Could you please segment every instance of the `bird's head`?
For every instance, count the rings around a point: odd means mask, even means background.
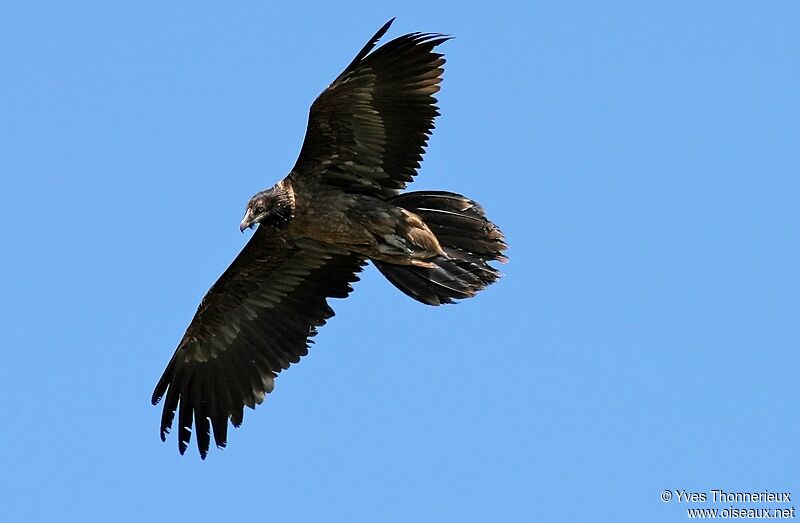
[[[240,224],[240,231],[244,232],[245,228],[251,228],[258,224],[262,224],[266,226],[280,226],[288,224],[294,216],[294,199],[290,189],[286,188],[280,183],[273,187],[260,192],[253,196],[248,203],[244,217]]]

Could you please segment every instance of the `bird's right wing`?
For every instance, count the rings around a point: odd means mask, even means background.
[[[193,419],[200,454],[204,458],[209,448],[211,428],[218,448],[226,445],[228,419],[237,428],[243,421],[243,406],[255,408],[273,388],[275,375],[304,356],[318,327],[335,314],[325,300],[330,297],[346,298],[365,263],[363,258],[339,247],[304,238],[291,240],[276,230],[260,226],[240,254],[207,293],[154,391],[152,401],[154,405],[166,394],[161,423],[161,437],[164,441],[178,409],[179,450],[183,454],[191,438]]]

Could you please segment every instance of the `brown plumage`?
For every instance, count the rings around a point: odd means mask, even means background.
[[[368,259],[400,290],[423,304],[437,305],[471,297],[500,277],[489,261],[505,261],[503,236],[477,203],[455,193],[436,191],[399,193],[415,175],[438,112],[433,96],[439,89],[444,58],[432,50],[450,37],[437,34],[411,33],[395,39],[370,53],[378,40],[388,29],[392,21],[384,25],[311,107],[307,132],[298,160],[286,178],[250,199],[240,229],[259,226],[240,254],[207,293],[153,393],[153,405],[166,395],[161,422],[161,437],[164,441],[178,412],[178,441],[181,454],[187,449],[193,426],[201,457],[206,457],[212,434],[218,448],[226,445],[228,420],[237,428],[243,421],[243,407],[255,408],[273,390],[276,375],[307,354],[313,335],[334,314],[326,298],[345,298]]]

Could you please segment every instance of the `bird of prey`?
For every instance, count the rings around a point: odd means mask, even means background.
[[[151,401],[155,406],[166,393],[159,431],[164,442],[177,413],[178,446],[183,455],[194,432],[201,458],[206,458],[212,434],[218,449],[226,446],[229,419],[235,428],[242,423],[244,405],[253,409],[273,390],[276,375],[306,355],[318,328],[334,315],[327,298],[345,298],[368,260],[396,287],[416,301],[435,306],[471,297],[500,277],[488,261],[505,261],[503,233],[486,218],[481,205],[459,194],[441,191],[400,192],[416,174],[438,111],[434,94],[439,90],[445,59],[433,49],[450,38],[443,34],[411,33],[399,37],[372,51],[392,23],[392,19],[375,34],[339,76],[319,96],[311,106],[306,134],[298,159],[288,175],[272,187],[250,198],[239,229],[258,227],[242,251],[208,291],[155,388]]]

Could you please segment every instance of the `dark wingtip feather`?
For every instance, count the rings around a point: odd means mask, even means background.
[[[192,425],[192,420],[193,414],[192,407],[189,402],[188,394],[186,392],[181,395],[178,417],[178,444],[180,453],[182,456],[185,452],[191,439]]]
[[[161,377],[158,382],[151,397],[151,404],[155,406],[158,404],[166,392],[170,382],[170,376],[172,369],[172,361],[170,361]]]
[[[337,80],[343,76],[358,64],[375,46],[379,39],[384,36],[396,18],[393,17],[381,27],[365,45],[337,79]]]
[[[208,452],[210,444],[210,425],[206,410],[208,406],[202,398],[210,396],[213,402],[213,391],[207,392],[203,390],[203,383],[199,376],[193,380],[194,383],[192,392],[193,400],[194,422],[197,447],[202,459],[204,459]]]
[[[160,382],[156,389],[153,393],[151,397],[151,403],[154,407],[155,406],[159,403],[162,398],[165,391],[166,391],[166,387],[165,386],[163,390],[160,390],[161,385]]]
[[[243,403],[240,405],[235,405],[231,414],[231,422],[234,428],[239,428],[243,422],[244,410],[244,405]]]
[[[211,418],[211,422],[213,431],[213,435],[215,444],[218,449],[224,449],[227,445],[227,436],[228,416],[217,415]]]
[[[184,373],[181,372],[171,380],[166,382],[166,387],[168,384],[168,389],[166,393],[166,399],[162,409],[160,432],[162,441],[166,441],[166,436],[169,432],[174,420],[176,410],[179,402],[180,396],[178,387],[175,385],[178,381],[183,379]]]
[[[219,448],[225,448],[227,440],[228,413],[231,407],[230,393],[227,384],[228,378],[221,363],[217,360],[216,365],[216,379],[211,379],[212,385],[216,389],[215,394],[215,410],[211,416],[211,422],[215,444]]]

